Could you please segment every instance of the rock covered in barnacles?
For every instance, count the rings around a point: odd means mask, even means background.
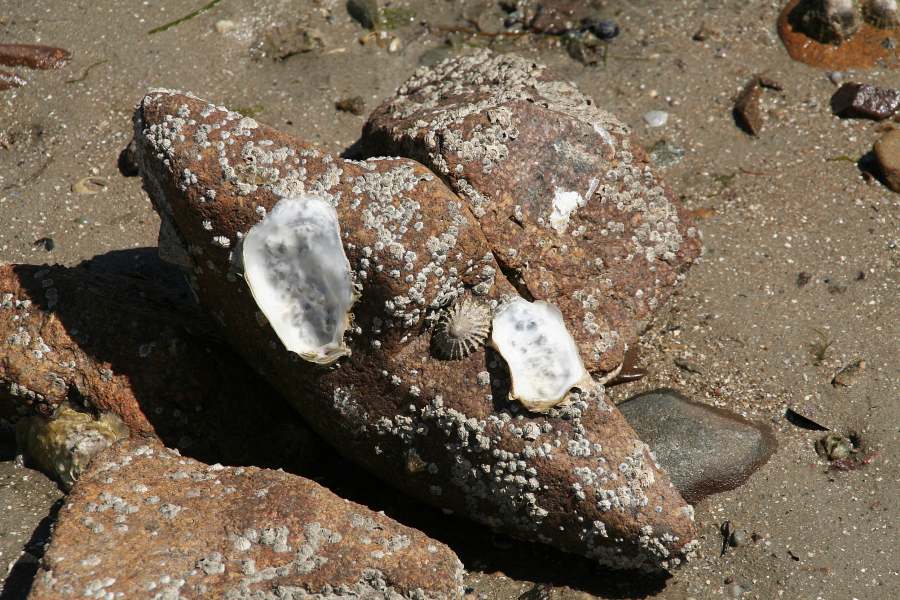
[[[0,419],[17,424],[22,450],[28,460],[69,486],[94,453],[122,435],[120,422],[135,436],[155,436],[202,459],[296,469],[319,462],[318,440],[272,388],[214,336],[214,328],[197,308],[184,302],[180,294],[135,277],[60,266],[7,265],[0,267],[0,356]]]
[[[578,385],[591,386],[592,382],[581,361],[576,344],[567,330],[561,313],[556,307],[540,301],[531,303],[519,297],[498,308],[493,319],[492,330],[492,343],[505,361],[510,372],[511,386],[511,396],[521,402],[530,410],[543,413],[564,401],[572,388]]]
[[[683,272],[699,254],[700,238],[677,199],[656,174],[644,152],[633,142],[625,125],[581,94],[573,85],[553,79],[543,66],[513,55],[499,55],[484,51],[468,56],[450,58],[437,66],[422,68],[371,116],[364,130],[362,153],[372,155],[387,153],[407,156],[428,165],[465,199],[503,273],[526,299],[544,300],[558,306],[565,317],[589,372],[612,371],[621,364],[626,347],[633,344],[653,311],[665,301]]]
[[[126,440],[99,454],[73,490],[62,509],[29,598],[39,600],[73,597],[108,598],[314,598],[335,597],[417,599],[462,598],[462,566],[450,548],[365,507],[342,499],[312,481],[273,470],[205,464],[153,443]]]
[[[523,539],[540,541],[614,566],[653,569],[677,565],[695,548],[693,513],[617,410],[604,400],[602,386],[570,392],[566,402],[544,414],[529,412],[510,395],[510,378],[504,360],[495,350],[475,342],[482,337],[482,307],[492,315],[501,303],[518,295],[515,286],[504,276],[480,225],[466,204],[425,167],[406,158],[343,160],[227,109],[175,92],[157,89],[144,98],[134,114],[137,157],[145,187],[164,223],[169,223],[189,262],[188,278],[205,308],[221,325],[231,344],[287,397],[308,422],[340,452],[411,495]],[[327,201],[337,213],[345,255],[350,264],[355,296],[343,342],[351,352],[330,365],[317,364],[287,350],[260,310],[245,281],[236,248],[252,229],[281,203],[309,194]],[[472,336],[446,361],[433,346],[435,335]],[[457,311],[474,317],[471,324],[451,320]]]

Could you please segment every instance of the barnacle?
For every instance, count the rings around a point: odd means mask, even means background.
[[[467,298],[457,302],[443,313],[436,324],[432,338],[432,349],[439,357],[449,359],[460,359],[470,354],[485,343],[490,331],[491,317],[491,311],[487,306],[471,299]]]

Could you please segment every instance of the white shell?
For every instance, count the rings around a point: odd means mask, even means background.
[[[436,325],[432,340],[432,345],[437,354],[443,358],[452,359],[458,359],[467,356],[484,344],[490,331],[491,321],[490,309],[485,305],[466,298],[444,312]]]
[[[328,364],[349,352],[342,339],[349,324],[349,310],[354,300],[349,260],[344,253],[336,211],[327,201],[315,194],[281,199],[267,215],[248,232],[243,242],[242,253],[245,279],[258,306],[287,350],[297,353],[302,359],[321,364]]]
[[[574,340],[566,328],[562,315],[557,307],[542,301],[531,302],[518,298],[500,306],[493,319],[491,341],[508,365],[512,381],[512,397],[518,400],[528,409],[537,412],[544,412],[564,401],[572,387],[590,382],[590,377],[584,367]]]

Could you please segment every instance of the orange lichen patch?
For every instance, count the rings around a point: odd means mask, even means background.
[[[815,67],[833,70],[844,70],[854,68],[872,68],[878,66],[889,68],[897,68],[900,64],[900,55],[897,48],[889,48],[885,46],[885,39],[897,40],[900,36],[900,32],[897,28],[889,29],[881,29],[864,22],[857,33],[839,45],[819,42],[796,28],[792,12],[802,0],[790,0],[781,13],[778,20],[778,28],[779,34],[789,54],[793,59]]]

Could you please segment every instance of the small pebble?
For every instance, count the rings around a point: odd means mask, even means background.
[[[215,23],[215,28],[218,33],[223,34],[230,32],[236,28],[236,22],[229,20],[220,20]]]
[[[732,532],[728,540],[728,542],[731,547],[738,547],[746,544],[747,540],[747,534],[742,530],[737,530]]]
[[[375,29],[381,22],[379,6],[377,0],[349,0],[346,4],[348,13],[354,19],[367,29]]]
[[[900,91],[895,89],[881,88],[869,84],[851,83],[845,83],[836,91],[831,100],[831,106],[834,113],[843,118],[866,118],[876,120],[883,120],[892,116],[900,106]]]
[[[669,116],[668,112],[657,110],[647,112],[642,116],[647,126],[656,128],[665,126],[668,120]]]
[[[900,193],[900,130],[895,129],[887,132],[881,138],[877,140],[873,148],[876,161],[883,177],[884,181],[888,188],[895,192]]]
[[[611,20],[605,19],[585,19],[583,24],[585,28],[592,32],[595,36],[601,40],[607,41],[615,38],[619,35],[620,31],[618,24]]]
[[[335,102],[335,108],[339,111],[344,112],[348,112],[355,115],[361,115],[365,109],[365,100],[360,96],[354,96],[341,99]]]
[[[38,247],[42,247],[45,251],[50,251],[54,250],[55,246],[55,242],[52,237],[41,237],[33,242],[33,246]]]

